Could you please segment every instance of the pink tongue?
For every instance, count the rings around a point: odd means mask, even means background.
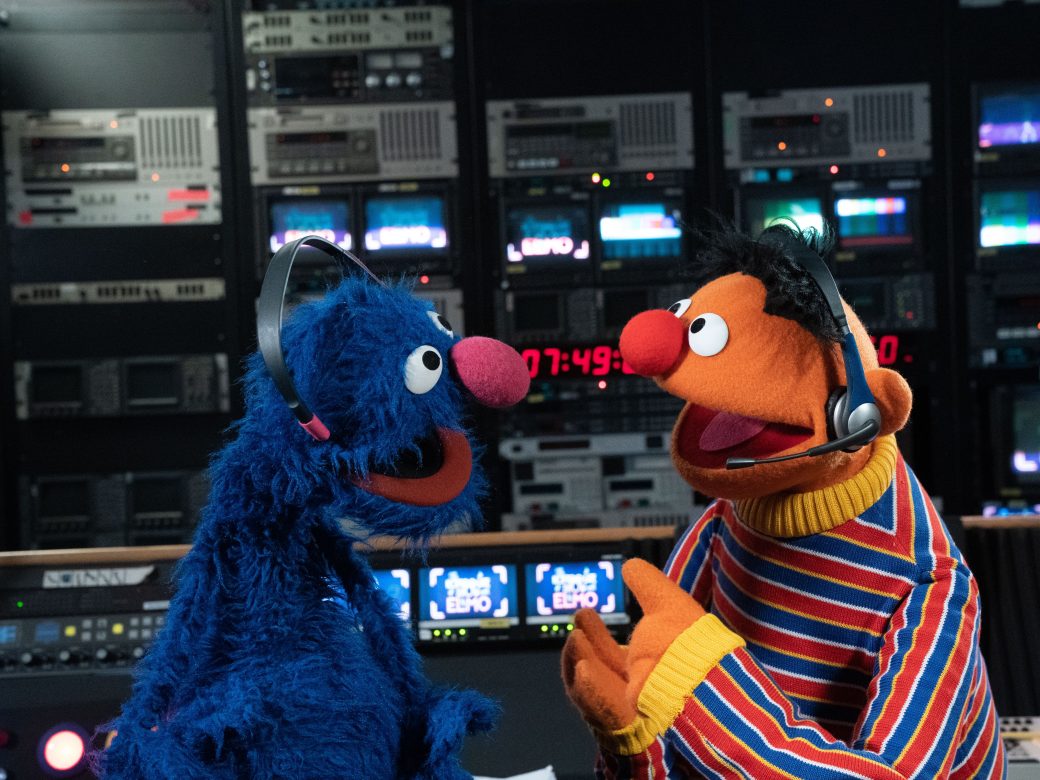
[[[711,452],[726,449],[742,443],[752,438],[760,432],[767,426],[768,422],[726,412],[719,412],[708,424],[702,433],[699,442],[699,447],[702,451]]]

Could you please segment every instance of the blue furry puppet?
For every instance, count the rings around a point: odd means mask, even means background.
[[[403,286],[386,286],[356,277],[348,278],[322,300],[300,307],[282,330],[285,361],[299,391],[332,433],[323,442],[296,423],[258,354],[252,356],[245,380],[247,413],[234,427],[237,435],[212,462],[212,491],[190,551],[181,563],[166,625],[139,667],[131,699],[113,725],[118,735],[97,760],[100,775],[108,780],[283,778],[287,780],[358,778],[469,778],[456,757],[465,734],[489,730],[495,715],[494,705],[473,691],[436,690],[423,675],[420,658],[390,599],[375,587],[369,565],[352,547],[369,534],[399,537],[421,545],[456,521],[476,518],[485,477],[472,465],[474,446],[464,426],[464,389],[488,406],[507,406],[523,398],[530,380],[517,352],[494,339],[456,337],[445,320]]]

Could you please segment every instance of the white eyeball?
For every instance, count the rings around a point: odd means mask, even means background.
[[[682,299],[672,304],[668,309],[668,311],[674,314],[677,318],[681,318],[689,308],[692,302],[690,299]]]
[[[434,311],[431,310],[426,312],[426,313],[438,330],[450,337],[454,337],[455,335],[449,322],[446,318]]]
[[[705,313],[698,316],[690,323],[688,337],[690,349],[696,354],[707,357],[716,355],[727,345],[729,333],[728,327],[724,319],[715,313]]]
[[[423,394],[429,392],[437,383],[443,371],[443,360],[438,350],[430,345],[423,345],[414,350],[408,357],[405,364],[405,384],[407,389],[414,394]]]

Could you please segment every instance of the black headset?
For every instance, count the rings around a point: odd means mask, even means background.
[[[726,469],[740,469],[760,464],[784,461],[808,456],[813,457],[840,450],[852,453],[877,438],[881,428],[881,415],[867,383],[861,357],[843,309],[838,288],[823,258],[815,251],[800,241],[789,240],[790,231],[786,227],[781,229],[767,228],[759,239],[761,243],[775,248],[799,264],[812,278],[821,292],[842,336],[841,347],[847,385],[834,391],[828,400],[827,411],[829,441],[798,453],[761,459],[745,458],[729,458],[726,462]]]
[[[345,276],[354,265],[363,270],[375,283],[385,287],[385,283],[378,277],[355,255],[318,236],[310,235],[287,243],[275,253],[268,266],[262,286],[257,308],[257,330],[259,347],[266,366],[276,386],[299,423],[315,440],[324,441],[331,437],[328,428],[308,407],[300,397],[287,368],[281,343],[281,329],[285,296],[292,267],[301,249],[307,247],[321,251],[331,257]]]

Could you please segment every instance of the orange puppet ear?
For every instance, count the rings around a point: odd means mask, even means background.
[[[888,435],[902,429],[908,420],[912,404],[912,393],[905,379],[898,372],[884,368],[877,368],[865,370],[867,383],[881,413],[882,425],[881,435]]]

